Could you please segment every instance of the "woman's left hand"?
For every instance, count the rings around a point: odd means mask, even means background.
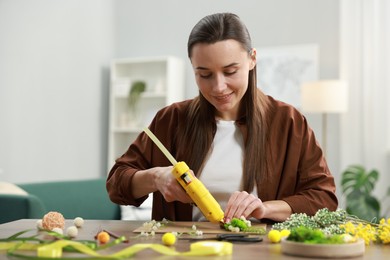
[[[252,194],[248,194],[248,192],[244,191],[235,191],[231,196],[227,204],[225,211],[225,221],[228,222],[233,218],[238,218],[243,217],[247,218],[253,217],[257,219],[262,219],[265,215],[266,208],[262,201],[257,197]]]

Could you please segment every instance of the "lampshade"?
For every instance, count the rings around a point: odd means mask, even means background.
[[[304,83],[301,87],[301,107],[304,112],[317,113],[337,113],[346,112],[348,107],[348,93],[347,84],[345,81],[337,80],[324,80],[318,81]]]

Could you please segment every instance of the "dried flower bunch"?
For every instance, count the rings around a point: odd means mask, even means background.
[[[284,222],[273,224],[272,229],[281,230],[285,229],[290,230],[296,229],[302,227],[313,230],[319,230],[327,236],[341,235],[346,234],[351,236],[355,239],[363,239],[367,245],[372,242],[386,244],[390,244],[390,218],[386,220],[383,217],[380,221],[379,224],[370,222],[350,215],[343,209],[338,209],[335,211],[330,211],[326,208],[320,210],[313,216],[309,216],[305,214],[293,214]]]
[[[281,230],[285,229],[290,230],[302,226],[313,229],[318,229],[322,230],[326,234],[343,234],[344,230],[338,225],[345,223],[349,217],[344,209],[338,209],[335,211],[331,211],[326,208],[322,208],[313,216],[309,216],[304,213],[295,213],[290,216],[286,221],[279,223],[274,224],[272,227],[274,229]],[[353,219],[356,220],[356,218]]]

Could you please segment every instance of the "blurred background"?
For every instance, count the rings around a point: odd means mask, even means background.
[[[343,171],[350,165],[357,164],[380,171],[380,180],[374,192],[380,197],[385,195],[390,177],[390,112],[389,70],[390,59],[389,42],[390,9],[388,1],[308,0],[227,0],[223,1],[211,0],[184,1],[180,0],[153,1],[101,0],[71,0],[63,1],[41,0],[0,0],[0,181],[19,183],[96,178],[105,176],[113,161],[109,160],[110,66],[113,59],[148,57],[174,56],[184,60],[184,98],[192,98],[198,93],[186,49],[188,36],[193,26],[204,16],[216,12],[232,12],[238,14],[251,32],[253,46],[259,49],[258,56],[262,55],[261,51],[283,46],[315,45],[317,49],[316,80],[339,79],[347,81],[349,87],[347,112],[329,114],[325,134],[321,113],[304,113],[321,143],[326,135],[327,159],[338,186]]]

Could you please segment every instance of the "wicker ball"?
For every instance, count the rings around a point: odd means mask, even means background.
[[[51,211],[44,216],[42,220],[42,224],[43,228],[48,230],[52,230],[55,228],[65,229],[64,228],[65,224],[65,220],[62,214],[58,212]]]

